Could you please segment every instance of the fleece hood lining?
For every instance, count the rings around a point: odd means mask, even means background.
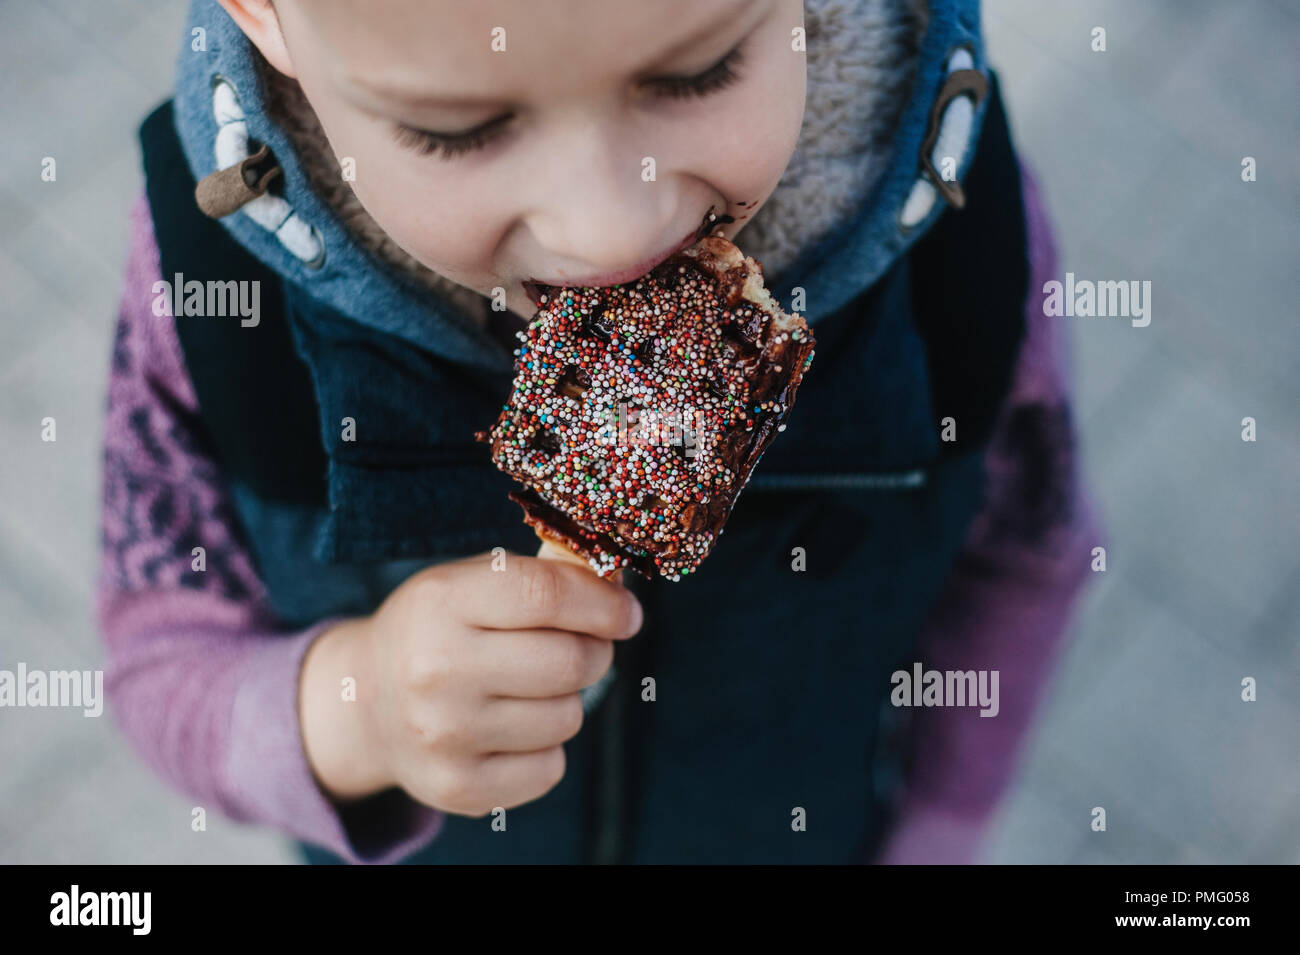
[[[196,180],[248,154],[250,142],[269,145],[283,169],[283,186],[220,221],[236,240],[271,268],[349,318],[399,337],[442,357],[483,369],[509,367],[509,353],[464,306],[467,300],[429,294],[430,285],[368,249],[316,192],[290,137],[273,119],[259,71],[260,54],[214,0],[192,0],[190,24],[206,28],[209,49],[181,51],[176,99],[177,129]],[[919,152],[945,79],[952,69],[972,69],[986,75],[977,0],[931,0],[926,9],[924,37],[908,72],[906,101],[893,127],[886,160],[865,174],[874,184],[831,223],[821,222],[822,237],[796,246],[773,239],[763,208],[736,241],[764,262],[774,296],[786,304],[795,288],[804,290],[810,324],[841,307],[876,280],[948,207],[928,177]],[[959,180],[971,161],[969,144],[977,138],[984,106],[963,96],[946,105],[931,161],[936,168],[949,157]],[[802,156],[798,148],[769,204],[776,200],[788,178],[798,188]],[[808,0],[808,7],[828,10],[853,6],[853,0]],[[907,0],[857,0],[876,14]],[[221,79],[236,93],[233,104],[224,94]]]

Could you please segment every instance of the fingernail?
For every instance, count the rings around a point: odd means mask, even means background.
[[[639,601],[629,593],[629,597],[633,604],[632,616],[633,620],[633,627],[630,635],[634,635],[640,631],[644,621],[644,613]]]

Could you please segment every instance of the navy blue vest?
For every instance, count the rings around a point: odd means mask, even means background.
[[[586,862],[832,863],[870,860],[889,821],[888,799],[903,768],[899,714],[888,705],[889,674],[910,662],[916,635],[949,574],[984,488],[982,454],[1005,396],[1020,345],[1028,274],[1019,172],[994,77],[988,112],[965,184],[967,207],[946,213],[869,291],[816,325],[817,355],[783,433],[764,457],[708,562],[682,582],[629,580],[647,609],[645,630],[615,652],[615,681],[567,749],[567,776],[550,794],[508,812],[506,832],[492,832],[489,820],[450,816],[437,840],[406,860],[413,863],[571,863]],[[511,486],[468,435],[490,425],[510,387],[509,377],[473,374],[396,343],[385,363],[392,413],[369,420],[366,443],[325,453],[338,409],[320,407],[300,350],[297,322],[324,330],[311,348],[346,347],[350,324],[268,270],[193,206],[193,181],[177,140],[168,102],[141,126],[148,194],[166,278],[263,281],[261,325],[199,318],[177,318],[180,340],[202,410],[202,440],[227,474],[246,544],[285,628],[301,627],[332,613],[368,613],[415,568],[499,545],[532,554],[537,542],[505,495]],[[322,539],[323,514],[347,515],[360,499],[410,533],[368,551]],[[404,408],[400,369],[442,382],[437,408]],[[445,423],[446,440],[423,446],[408,430],[430,417]],[[348,500],[329,500],[326,468],[350,468]],[[956,419],[957,441],[939,441],[940,419]],[[309,862],[338,862],[332,854],[303,845]],[[656,700],[642,700],[644,677],[655,678]],[[800,807],[808,820],[804,832],[791,828]],[[798,547],[807,569],[793,569]]]

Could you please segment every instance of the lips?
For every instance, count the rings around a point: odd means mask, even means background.
[[[546,280],[531,278],[522,282],[523,289],[535,306],[540,305],[540,296],[546,294],[546,288],[575,287],[598,287],[628,283],[639,278],[680,251],[690,246],[720,225],[736,221],[729,215],[715,216],[711,209],[703,218],[699,227],[682,238],[674,247],[651,259],[629,268],[616,272],[587,276],[576,279]]]

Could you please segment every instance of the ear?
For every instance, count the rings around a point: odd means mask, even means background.
[[[278,71],[291,78],[296,76],[284,39],[282,30],[272,0],[217,0],[221,6],[262,54],[268,63]]]

